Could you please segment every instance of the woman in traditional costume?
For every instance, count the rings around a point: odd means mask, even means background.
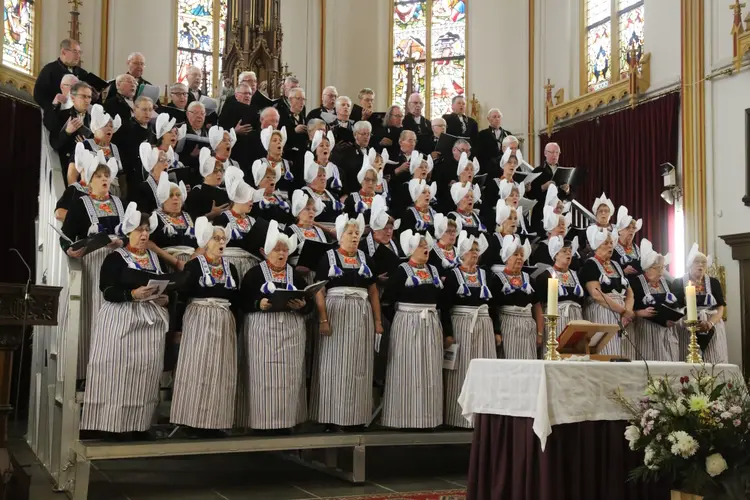
[[[457,175],[458,183],[462,184],[471,183],[480,171],[480,165],[477,157],[470,161],[466,152],[462,152],[458,162]]]
[[[120,199],[110,193],[111,180],[115,178],[118,170],[116,159],[110,159],[107,163],[103,163],[103,154],[91,155],[82,175],[90,191],[88,195],[80,198],[73,203],[62,225],[62,231],[65,237],[60,239],[61,246],[68,256],[82,260],[81,299],[82,297],[80,333],[78,345],[77,379],[84,379],[86,375],[86,364],[89,358],[89,349],[92,326],[102,304],[102,294],[98,289],[100,281],[100,271],[106,256],[116,248],[122,247],[123,243],[116,229],[122,222],[125,212]],[[74,242],[102,232],[108,234],[112,242],[107,246],[98,249],[84,255],[85,248],[74,250],[70,247]]]
[[[478,212],[474,207],[481,202],[481,191],[479,185],[472,185],[470,181],[462,182],[459,181],[453,184],[450,189],[450,194],[456,209],[448,213],[448,217],[455,220],[460,220],[463,228],[469,236],[477,237],[481,234],[486,232],[486,228],[480,219]]]
[[[401,219],[400,231],[409,230],[422,234],[434,231],[434,219],[437,213],[429,206],[437,191],[436,183],[428,184],[425,180],[411,179],[408,184],[409,197],[412,201],[412,205],[402,214]]]
[[[546,311],[548,294],[549,278],[556,278],[558,282],[558,317],[556,334],[558,338],[569,322],[583,320],[583,308],[585,291],[576,271],[570,267],[579,246],[577,236],[572,242],[564,240],[562,235],[557,235],[550,238],[543,247],[548,253],[553,265],[537,276],[535,289],[543,311]],[[543,354],[546,353],[547,332],[545,328],[545,337],[543,347]]]
[[[148,432],[159,400],[159,383],[163,368],[165,338],[168,328],[167,295],[155,295],[158,289],[148,286],[149,280],[158,280],[162,270],[156,253],[147,249],[149,234],[157,228],[157,215],[141,214],[134,203],[130,203],[117,230],[127,238],[128,244],[107,256],[102,265],[99,287],[105,298],[96,318],[91,338],[91,349],[88,365],[88,377],[84,395],[81,429],[103,432],[107,436],[117,440],[131,440],[152,439]]]
[[[429,253],[433,245],[432,237],[428,234],[414,233],[409,228],[400,234],[401,249],[410,259],[391,272],[383,294],[382,302],[396,308],[391,325],[382,420],[382,426],[398,428],[433,428],[443,424],[443,349],[453,343],[451,322],[441,325],[438,307],[443,287],[437,269],[428,263]]]
[[[86,149],[81,141],[76,146],[74,154],[74,163],[72,163],[76,171],[76,180],[68,185],[60,198],[56,203],[55,210],[55,218],[60,221],[64,221],[68,211],[74,202],[78,199],[88,195],[89,189],[85,181],[83,173],[85,167],[88,163],[92,162],[97,155],[91,151]],[[97,162],[107,163],[103,155]]]
[[[361,186],[359,191],[351,193],[346,199],[344,209],[350,218],[356,218],[357,214],[362,214],[365,220],[367,226],[370,222],[370,212],[373,200],[376,195],[375,188],[380,179],[380,175],[376,169],[371,164],[368,156],[363,156],[363,161],[362,166],[357,175],[357,180]]]
[[[202,177],[194,170],[180,162],[178,156],[174,152],[178,142],[186,137],[187,124],[183,124],[179,127],[176,127],[176,119],[171,117],[166,113],[162,113],[157,116],[154,126],[154,132],[150,139],[150,143],[159,150],[167,154],[168,162],[166,172],[174,182],[184,182],[187,189],[202,182]],[[143,179],[142,172],[138,172],[141,179]],[[135,187],[135,183],[132,185],[129,184],[129,188]]]
[[[697,333],[711,336],[703,352],[703,362],[716,364],[729,362],[728,353],[726,327],[723,317],[726,304],[721,284],[719,280],[708,275],[707,271],[711,264],[711,258],[700,252],[695,242],[687,255],[686,266],[687,272],[685,276],[676,279],[672,285],[672,289],[677,297],[680,305],[685,306],[685,286],[691,284],[695,286],[699,325],[697,329]],[[684,361],[687,355],[690,336],[689,330],[685,327],[683,321],[677,327],[679,342],[679,361]]]
[[[254,247],[257,243],[251,235],[251,230],[256,222],[254,218],[249,215],[254,203],[262,197],[262,193],[254,189],[243,180],[244,173],[238,167],[229,166],[225,173],[225,181],[226,189],[230,202],[230,207],[219,215],[215,220],[216,224],[227,228],[229,235],[229,240],[223,252],[223,258],[235,266],[240,276],[244,277],[248,270],[258,264],[258,258],[253,255],[259,254],[259,249]]]
[[[458,400],[470,361],[477,358],[496,358],[496,342],[493,323],[489,309],[492,297],[486,272],[478,266],[479,257],[488,247],[485,236],[471,237],[463,230],[458,237],[457,252],[462,264],[447,273],[444,283],[441,308],[442,324],[451,323],[454,341],[459,346],[455,359],[454,369],[444,371],[445,399],[444,424],[456,427],[471,428],[472,426],[463,416]]]
[[[544,333],[544,323],[539,298],[534,292],[530,277],[523,269],[523,265],[527,260],[531,252],[529,242],[522,243],[518,235],[504,236],[500,255],[505,266],[493,266],[492,294],[498,308],[500,338],[506,359],[537,359],[537,348],[542,345]]]
[[[145,212],[152,212],[160,205],[157,194],[157,189],[161,176],[168,177],[167,171],[170,161],[174,156],[171,146],[166,152],[154,147],[146,142],[142,142],[139,147],[139,154],[143,168],[147,175],[146,180],[137,185],[129,186],[130,199],[134,202]]]
[[[454,268],[460,264],[460,260],[457,252],[456,243],[457,237],[462,229],[462,224],[460,220],[452,219],[445,216],[443,214],[437,213],[434,218],[434,233],[436,239],[430,252],[430,256],[428,262],[436,268],[442,279]]]
[[[391,203],[391,207],[394,214],[402,214],[414,200],[411,196],[411,191],[412,181],[416,182],[421,181],[427,183],[427,179],[434,166],[431,156],[424,157],[420,152],[415,150],[412,153],[409,159],[409,171],[411,175],[411,179],[407,182],[403,182],[400,186],[394,186],[394,191]],[[435,205],[437,202],[436,196],[437,192],[437,184],[433,183],[436,187],[429,201],[429,205]]]
[[[235,400],[238,374],[237,356],[236,313],[239,303],[239,277],[236,267],[223,257],[231,229],[213,225],[204,217],[197,219],[195,229],[198,246],[205,251],[185,265],[185,272],[190,276],[180,298],[188,303],[182,319],[182,333],[179,356],[175,373],[170,419],[172,423],[189,427],[189,433],[202,437],[224,437],[223,430],[232,428],[235,415]]]
[[[547,238],[539,242],[536,248],[532,253],[530,259],[531,265],[543,264],[546,266],[552,266],[555,262],[549,247],[550,242],[555,238],[560,237],[564,239],[572,223],[572,213],[568,211],[568,214],[564,215],[557,213],[555,208],[546,204],[543,208],[542,227],[546,234]]]
[[[336,232],[340,248],[326,252],[326,258],[322,260],[316,274],[319,279],[326,276],[329,280],[324,290],[320,290],[316,296],[319,324],[319,334],[313,368],[311,415],[313,419],[334,428],[360,428],[370,420],[372,412],[372,389],[374,353],[379,349],[379,344],[383,331],[380,303],[374,276],[368,264],[365,252],[358,248],[365,225],[361,214],[355,220],[342,213],[336,220]]]
[[[390,265],[392,259],[380,261],[377,252],[381,245],[384,245],[398,257],[401,258],[402,254],[393,238],[394,229],[397,229],[400,222],[394,220],[387,212],[388,208],[384,197],[380,195],[375,195],[372,203],[370,223],[370,227],[371,231],[360,241],[360,249],[365,251],[368,260],[371,264],[372,271],[380,277],[391,270]]]
[[[586,231],[589,247],[594,251],[594,255],[585,261],[579,274],[580,280],[584,285],[588,293],[583,313],[585,319],[594,323],[616,324],[621,320],[628,332],[632,331],[630,324],[636,318],[633,311],[634,301],[633,292],[625,274],[619,264],[611,259],[614,245],[618,235],[596,225],[590,225]],[[617,336],[612,338],[601,353],[613,355],[621,355],[633,359],[635,354],[627,341],[624,342]]]
[[[592,209],[592,213],[595,215],[596,221],[594,225],[599,228],[611,231],[615,229],[614,225],[609,222],[614,212],[614,206],[611,200],[607,198],[606,194],[603,192],[601,196],[595,199]]]
[[[503,189],[504,193],[501,193],[501,184],[503,180],[510,186],[516,185],[516,191],[524,190],[521,195],[526,191],[522,186],[515,183],[513,177],[518,167],[519,159],[517,155],[521,152],[514,153],[509,147],[500,159],[500,167],[502,174],[497,178],[487,179],[483,195],[484,202],[481,207],[480,214],[486,224],[490,225],[494,218],[493,210],[495,209],[498,200],[508,198],[509,188]]]
[[[390,160],[388,150],[384,148],[379,155],[374,148],[369,148],[368,155],[369,163],[376,169],[378,176],[378,181],[374,188],[375,193],[384,197],[387,203],[389,203],[391,199],[391,195],[388,182],[384,177],[384,169],[386,164],[396,164]]]
[[[123,195],[120,188],[120,184],[118,176],[122,174],[122,162],[119,151],[116,145],[111,142],[113,135],[121,127],[121,118],[117,114],[113,120],[110,115],[105,112],[103,107],[98,104],[94,104],[91,109],[91,116],[90,129],[94,136],[93,138],[86,139],[82,142],[87,149],[97,154],[100,150],[108,163],[114,157],[118,169],[116,176],[112,178],[111,183],[110,190],[112,194],[119,197]],[[78,173],[73,164],[68,164],[68,184],[74,182]]]
[[[617,215],[617,221],[615,226],[618,233],[618,241],[614,248],[613,259],[619,263],[626,275],[631,276],[639,273],[642,271],[640,267],[641,253],[638,245],[634,243],[634,236],[642,227],[642,219],[636,220],[628,214],[628,210],[625,206],[620,206]]]
[[[502,243],[505,236],[512,236],[516,234],[518,222],[518,217],[516,208],[509,206],[502,199],[497,201],[494,213],[495,219],[495,231],[490,237],[488,241],[488,249],[482,256],[482,265],[490,267],[497,265],[502,265],[503,262],[501,257]]]
[[[302,190],[295,190],[292,195],[291,208],[292,215],[296,218],[296,223],[288,225],[285,232],[288,236],[296,235],[298,243],[297,248],[297,256],[291,257],[290,261],[297,271],[301,273],[305,277],[308,284],[312,284],[312,279],[315,269],[299,268],[296,264],[299,255],[302,251],[306,240],[315,241],[321,243],[328,243],[330,240],[324,230],[319,226],[315,224],[315,219],[324,209],[321,199],[310,196]]]
[[[272,168],[269,163],[258,160],[253,163],[252,170],[254,186],[263,193],[262,198],[254,204],[252,211],[255,217],[262,218],[268,221],[276,220],[282,232],[292,220],[290,209],[289,201],[286,195],[277,189],[277,183],[282,177],[282,170],[278,163]]]
[[[636,354],[639,358],[641,354],[645,360],[668,361],[679,361],[679,346],[678,335],[673,322],[669,320],[665,326],[652,320],[658,315],[658,306],[676,307],[677,297],[672,292],[668,281],[664,276],[665,266],[669,264],[669,255],[664,256],[655,251],[650,241],[644,238],[641,243],[641,251],[640,266],[644,272],[631,276],[629,279],[634,298],[634,310],[636,317],[633,323],[633,331],[632,340],[639,349]]]
[[[345,180],[342,176],[341,170],[335,164],[330,161],[330,154],[335,144],[334,132],[330,131],[326,134],[321,130],[317,130],[313,136],[311,141],[310,150],[314,156],[314,161],[325,169],[326,175],[326,181],[325,188],[336,197],[339,201],[343,202],[346,195],[343,191]]]
[[[178,184],[169,181],[167,175],[162,175],[159,180],[156,193],[159,204],[159,208],[154,211],[158,218],[158,228],[151,236],[150,241],[156,247],[166,252],[169,256],[163,256],[156,248],[152,248],[171,266],[174,271],[177,267],[172,259],[185,263],[189,260],[197,247],[193,221],[189,214],[183,210],[183,203],[187,196],[186,187],[183,181]]]
[[[221,162],[224,166],[225,171],[231,166],[240,169],[239,163],[231,158],[232,150],[237,141],[237,136],[234,128],[226,130],[219,126],[215,125],[209,129],[208,134],[209,143],[213,152],[217,162]]]
[[[244,350],[248,361],[241,364],[248,407],[246,413],[247,420],[237,424],[260,430],[287,430],[306,420],[305,353],[306,334],[304,317],[313,304],[303,299],[293,299],[276,307],[272,302],[274,294],[280,291],[304,289],[305,284],[303,278],[292,270],[287,258],[296,248],[296,236],[289,237],[280,232],[276,220],[270,220],[263,249],[266,259],[246,274],[241,284],[242,308],[246,315],[244,325]]]
[[[344,209],[344,204],[326,188],[326,168],[315,162],[313,153],[307,151],[304,157],[304,178],[307,185],[301,188],[307,195],[320,201],[324,207],[323,211],[317,218],[318,222],[326,225],[331,229],[333,229],[334,222]]]
[[[279,172],[279,177],[275,184],[275,188],[284,200],[288,200],[294,188],[295,179],[292,173],[290,164],[288,160],[282,158],[283,150],[287,140],[287,135],[286,128],[282,126],[281,130],[275,130],[270,126],[265,129],[261,130],[260,135],[261,142],[268,154],[266,158],[262,158],[254,161],[252,168],[254,178],[257,164],[263,172],[267,169],[274,170]],[[256,187],[260,188],[257,183]]]
[[[204,147],[200,149],[199,160],[199,171],[203,179],[202,183],[192,187],[185,202],[184,208],[194,220],[201,216],[205,216],[211,221],[215,219],[225,210],[229,207],[229,200],[226,190],[221,187],[224,179],[224,166],[213,157],[210,150]]]

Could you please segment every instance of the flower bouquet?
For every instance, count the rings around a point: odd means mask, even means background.
[[[619,391],[614,397],[632,416],[625,435],[631,449],[644,452],[644,464],[631,471],[630,479],[652,481],[664,478],[670,481],[674,489],[702,496],[707,500],[744,500],[750,498],[750,398],[747,384],[741,379],[725,383],[702,367],[687,377],[649,379],[645,396],[636,402],[625,399]]]

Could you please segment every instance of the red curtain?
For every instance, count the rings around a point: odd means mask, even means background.
[[[677,91],[662,97],[623,111],[566,127],[548,136],[544,133],[540,137],[542,152],[548,142],[557,142],[561,149],[560,165],[584,168],[586,176],[582,185],[576,189],[575,199],[590,210],[595,198],[603,192],[612,200],[616,210],[621,205],[628,207],[630,215],[643,219],[643,228],[636,238],[646,237],[653,242],[656,249],[664,253],[669,250],[669,221],[672,216],[672,208],[660,196],[663,186],[659,168],[662,163],[669,162],[677,167],[680,95]]]

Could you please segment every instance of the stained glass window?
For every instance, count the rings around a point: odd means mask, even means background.
[[[410,83],[413,92],[419,92],[425,100],[426,105],[425,116],[439,116],[450,111],[451,99],[456,95],[464,95],[466,72],[465,64],[466,16],[466,0],[395,0],[393,14],[393,76],[392,101],[402,105],[407,102]]]
[[[218,84],[218,75],[221,70],[221,59],[220,55],[224,49],[226,34],[226,22],[228,10],[227,0],[178,0],[177,23],[177,50],[176,81],[185,83],[187,70],[191,66],[197,66],[203,72],[203,91],[211,95]],[[217,30],[219,36],[215,37]]]
[[[34,29],[35,13],[34,2],[30,0],[4,0],[2,65],[29,75],[33,74],[34,68]]]
[[[582,57],[585,65],[586,91],[595,91],[608,86],[611,81],[627,76],[629,67],[628,50],[635,49],[638,59],[643,52],[644,0],[587,0],[585,15],[586,22],[584,40],[586,50]]]

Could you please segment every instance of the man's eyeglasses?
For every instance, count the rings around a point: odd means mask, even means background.
[[[171,94],[180,97],[184,97],[188,95],[187,92],[171,92]]]
[[[89,95],[77,93],[73,95],[84,100],[91,100],[92,98],[92,97],[89,93]]]
[[[71,52],[77,55],[81,55],[82,54],[82,50],[78,49],[77,50],[69,49],[64,49],[65,51],[70,52]]]

